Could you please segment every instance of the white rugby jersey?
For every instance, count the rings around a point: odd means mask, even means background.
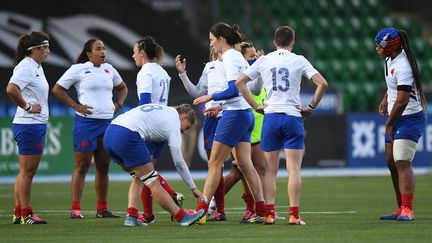
[[[225,73],[225,82],[227,83],[232,80],[237,80],[241,73],[248,68],[248,64],[241,53],[234,49],[230,49],[222,54],[222,61]],[[250,108],[249,104],[245,101],[240,92],[239,96],[228,99],[223,102],[223,110],[242,110]]]
[[[211,62],[206,63],[198,82],[196,86],[192,83],[185,72],[179,75],[187,91],[192,97],[196,98],[200,96],[208,94],[211,95],[211,94],[225,90],[228,87],[225,78],[225,73],[223,68],[223,64],[219,60],[209,61]],[[205,105],[206,109],[217,105],[221,105],[223,101],[219,101],[209,100]],[[221,116],[222,112],[218,112],[217,118]]]
[[[304,56],[294,54],[285,49],[279,49],[261,57],[248,69],[244,72],[249,78],[254,79],[261,75],[267,96],[264,102],[267,106],[264,110],[265,113],[285,113],[294,116],[301,117],[300,108],[301,110],[300,94],[302,75],[309,79],[318,72]]]
[[[167,141],[175,165],[178,172],[181,176],[184,182],[192,189],[196,187],[193,181],[181,151],[181,143],[182,139],[181,136],[179,115],[175,108],[157,104],[146,104],[134,108],[116,117],[111,123],[117,125],[124,127],[134,132],[138,132],[143,140],[155,142]]]
[[[123,80],[115,68],[110,64],[104,63],[99,67],[95,67],[92,62],[89,61],[85,63],[73,64],[62,76],[56,83],[68,90],[71,86],[75,87],[78,97],[79,104],[93,106],[92,114],[86,116],[87,118],[108,119],[113,118],[115,107],[112,100],[113,94],[113,87],[120,85]],[[84,115],[76,111],[76,114],[84,117]]]
[[[13,71],[13,74],[9,82],[15,84],[20,88],[22,97],[27,103],[34,104],[41,104],[41,113],[30,113],[18,106],[12,123],[19,124],[47,124],[49,116],[48,98],[49,90],[49,85],[44,74],[43,67],[30,57],[26,57],[20,61]]]
[[[156,104],[168,105],[168,99],[170,83],[171,78],[163,68],[157,63],[145,63],[141,68],[137,75],[137,82],[136,80],[138,100],[140,97],[140,93],[151,93],[151,103]]]
[[[397,86],[402,85],[407,85],[412,86],[412,90],[410,94],[410,99],[408,104],[402,114],[403,115],[407,115],[416,113],[421,111],[422,109],[419,98],[413,75],[411,67],[407,58],[406,54],[403,50],[401,53],[392,60],[387,60],[387,69],[388,71],[387,76],[385,76],[387,87],[387,92],[388,110],[389,115],[393,107],[397,97]]]

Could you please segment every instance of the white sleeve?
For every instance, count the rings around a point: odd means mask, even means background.
[[[76,73],[78,70],[77,66],[72,65],[60,78],[56,83],[66,89],[68,89],[78,81]]]
[[[247,86],[250,91],[253,95],[258,96],[261,92],[262,87],[263,83],[262,78],[259,76],[253,80],[252,81],[247,83]]]
[[[140,71],[137,76],[137,92],[139,97],[141,93],[150,93],[151,95],[152,91],[153,79],[150,73],[145,73]]]
[[[184,86],[189,95],[193,97],[194,98],[198,97],[198,95],[197,86],[196,86],[191,82],[186,73],[186,72],[179,74],[180,79],[181,79]]]
[[[113,72],[113,86],[115,87],[121,84],[122,83],[122,79],[120,75],[117,70],[113,67],[111,65],[111,68]]]
[[[303,74],[306,78],[310,80],[312,76],[318,73],[318,72],[307,59],[303,57],[303,64],[302,66]]]
[[[251,80],[255,80],[256,79],[260,76],[260,72],[259,68],[265,57],[260,57],[249,67],[244,71],[244,74],[250,78]]]
[[[25,88],[30,81],[30,76],[31,78],[32,73],[29,69],[22,66],[18,66],[14,71],[12,76],[10,79],[9,83],[11,83],[15,84],[19,87],[21,91]]]
[[[186,185],[191,189],[197,188],[193,180],[188,167],[182,155],[181,149],[177,147],[169,146],[173,161],[174,165],[175,166],[177,171]]]

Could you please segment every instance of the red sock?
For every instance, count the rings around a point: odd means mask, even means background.
[[[397,202],[399,209],[402,205],[402,198],[401,194],[397,194],[396,196]]]
[[[289,210],[290,215],[291,215],[297,218],[299,217],[299,208],[298,206],[296,207],[290,207],[290,212]]]
[[[71,210],[80,210],[80,201],[72,201],[72,206]]]
[[[225,177],[221,176],[219,184],[215,192],[214,196],[217,208],[217,211],[220,213],[224,213],[224,196],[225,192],[224,183],[224,178]]]
[[[98,201],[97,204],[97,212],[100,212],[107,211],[108,207],[107,202],[105,201]]]
[[[149,217],[153,215],[152,204],[152,194],[150,189],[146,186],[144,186],[141,193],[142,204],[143,206],[144,216]]]
[[[128,207],[130,208],[127,208],[127,215],[130,216],[137,218],[139,217],[138,211],[137,208],[132,207]]]
[[[402,194],[401,196],[402,202],[402,206],[406,207],[412,210],[413,206],[413,194]]]
[[[21,218],[21,206],[20,205],[16,205],[14,208],[14,213],[15,217],[19,218],[20,216]]]
[[[195,210],[196,211],[200,211],[198,210],[203,209],[205,210],[204,214],[206,214],[208,210],[209,205],[205,202],[204,201],[200,201],[197,206]]]
[[[243,193],[242,198],[245,201],[246,205],[246,210],[248,210],[252,212],[255,212],[255,204],[252,194]]]
[[[173,196],[175,192],[171,187],[160,174],[158,174],[158,178],[162,187],[166,190],[171,197],[173,197]]]
[[[21,215],[24,219],[25,218],[32,213],[32,207],[30,206],[26,207],[21,207]]]
[[[264,202],[265,201],[258,201],[256,202],[255,203],[255,212],[257,216],[265,217],[266,215],[266,206]]]
[[[274,204],[267,204],[266,207],[266,214],[269,215],[275,216],[275,209]]]
[[[174,217],[176,221],[176,222],[180,222],[186,214],[186,212],[182,209],[180,208],[178,212],[176,213]]]

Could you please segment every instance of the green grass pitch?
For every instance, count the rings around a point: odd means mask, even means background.
[[[411,222],[381,221],[377,218],[382,214],[391,212],[395,207],[394,196],[389,176],[357,177],[304,177],[301,199],[301,214],[307,226],[292,226],[286,221],[279,221],[274,225],[247,225],[239,224],[245,205],[241,198],[242,189],[240,184],[236,185],[226,198],[227,222],[209,222],[205,225],[195,225],[188,227],[181,227],[176,223],[170,221],[169,215],[155,205],[156,223],[145,227],[136,227],[130,228],[122,226],[127,205],[128,182],[111,182],[109,192],[109,208],[121,215],[121,219],[95,219],[95,196],[93,183],[87,183],[82,202],[82,210],[85,218],[81,220],[69,220],[70,198],[70,183],[34,184],[32,195],[32,206],[37,214],[48,221],[48,225],[12,225],[12,215],[13,203],[13,184],[0,184],[0,242],[30,241],[53,242],[204,242],[364,242],[432,242],[432,174],[417,176],[414,206],[415,221]],[[276,208],[281,216],[288,217],[288,201],[286,192],[287,178],[279,178],[276,202]],[[185,208],[194,208],[196,203],[192,195],[181,181],[168,181],[177,190],[186,194]],[[198,187],[203,188],[203,181],[197,181]]]

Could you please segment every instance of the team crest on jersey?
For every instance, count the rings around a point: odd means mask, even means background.
[[[395,69],[393,69],[395,68],[391,69],[390,73],[391,73],[392,76],[394,76]]]
[[[108,74],[110,73],[108,69],[104,69],[104,72]]]

